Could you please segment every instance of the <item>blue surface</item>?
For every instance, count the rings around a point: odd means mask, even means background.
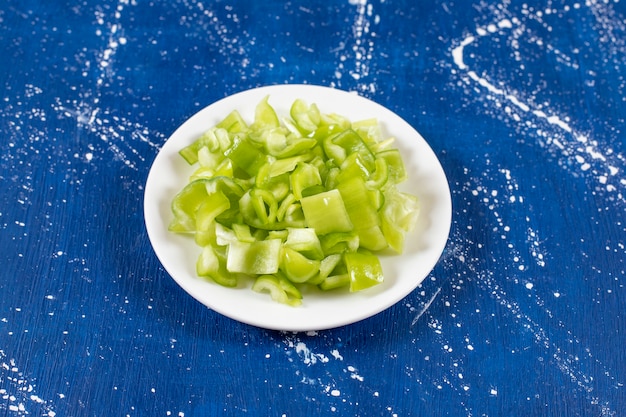
[[[95,416],[316,416],[621,416],[626,410],[625,226],[626,192],[626,2],[622,1],[318,1],[83,1],[69,7],[62,1],[3,0],[0,13],[0,416]],[[453,228],[443,257],[423,285],[395,306],[366,321],[333,330],[302,334],[273,332],[240,324],[210,311],[192,299],[164,272],[152,251],[142,219],[143,186],[152,161],[167,137],[195,111],[230,94],[259,85],[306,82],[356,91],[398,113],[423,134],[437,154],[449,178],[453,201]]]

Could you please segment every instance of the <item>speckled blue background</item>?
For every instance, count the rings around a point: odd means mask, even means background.
[[[63,1],[3,0],[0,11],[0,415],[5,416],[505,416],[621,416],[626,410],[625,226],[626,2],[617,0],[561,1],[251,1],[83,1],[70,5]],[[307,82],[354,91],[390,108],[419,130],[439,156],[452,189],[453,221],[449,243],[439,263],[421,287],[393,307],[365,321],[333,330],[299,334],[274,332],[243,325],[212,312],[193,300],[165,273],[151,249],[143,222],[143,186],[153,159],[169,135],[197,110],[230,94],[260,85]]]

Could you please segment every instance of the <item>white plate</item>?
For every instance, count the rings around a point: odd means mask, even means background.
[[[286,331],[304,331],[328,329],[356,322],[374,315],[393,305],[410,293],[423,281],[438,261],[446,244],[451,224],[451,198],[446,176],[435,154],[419,133],[395,113],[357,94],[326,87],[306,85],[278,85],[253,89],[229,96],[201,110],[177,129],[161,149],[150,170],[145,190],[144,211],[148,235],[157,256],[166,270],[180,286],[198,301],[217,312],[241,322],[264,328]],[[168,232],[167,227],[171,219],[170,202],[186,183],[193,169],[178,155],[178,151],[236,108],[248,122],[253,120],[255,106],[268,94],[270,103],[279,115],[287,115],[292,102],[298,98],[317,105],[323,113],[336,113],[347,117],[353,121],[370,118],[378,118],[386,137],[391,136],[397,138],[395,146],[401,150],[410,179],[400,188],[419,197],[421,210],[416,229],[407,236],[405,254],[380,256],[386,280],[380,285],[355,294],[347,291],[323,292],[313,288],[305,290],[302,306],[294,308],[272,301],[268,295],[254,292],[249,287],[227,288],[198,278],[195,273],[195,263],[200,250],[190,237]]]

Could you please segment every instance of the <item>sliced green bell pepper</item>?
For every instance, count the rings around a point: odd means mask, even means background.
[[[197,274],[224,286],[236,286],[240,277],[251,276],[255,278],[253,290],[270,293],[272,298],[289,305],[299,305],[303,296],[296,285],[316,285],[325,290],[344,287],[356,292],[382,282],[382,270],[378,258],[368,250],[378,251],[388,247],[402,253],[406,233],[414,228],[419,209],[416,197],[397,190],[396,185],[407,179],[407,173],[400,152],[391,148],[393,138],[383,139],[380,127],[374,118],[352,123],[342,115],[321,113],[315,104],[309,105],[302,100],[295,100],[290,109],[290,119],[280,120],[266,96],[256,107],[253,124],[248,125],[238,112],[234,111],[179,152],[189,164],[197,164],[188,184],[174,198],[171,205],[174,218],[168,227],[172,232],[191,233],[202,250],[196,264]]]
[[[360,291],[382,283],[384,278],[381,264],[377,256],[364,251],[357,251],[359,252],[347,253],[343,255],[350,279],[350,292]]]
[[[281,257],[280,269],[291,282],[298,283],[302,283],[307,281],[319,273],[320,261],[309,259],[299,252],[288,247],[283,247]]]
[[[300,201],[307,226],[313,228],[318,235],[322,235],[334,232],[348,232],[353,230],[353,226],[343,201],[342,196],[338,190],[331,190],[326,192],[304,197]]]
[[[277,272],[280,264],[281,239],[268,239],[268,240],[249,242],[235,241],[229,244],[226,268],[230,273],[240,273],[252,275],[273,274]]]
[[[258,292],[268,292],[273,300],[283,304],[295,307],[302,304],[302,294],[295,286],[279,273],[272,275],[268,274],[257,277],[252,287],[252,290]]]

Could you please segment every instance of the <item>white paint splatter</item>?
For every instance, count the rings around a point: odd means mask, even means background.
[[[339,360],[343,360],[343,356],[341,355],[337,349],[334,349],[330,352],[334,359]]]
[[[371,94],[376,92],[376,84],[375,80],[369,81],[375,46],[375,40],[376,34],[373,29],[373,25],[377,24],[381,18],[377,15],[374,15],[374,10],[373,5],[366,0],[350,0],[349,4],[355,7],[355,16],[352,23],[350,39],[351,45],[347,45],[343,40],[335,50],[340,53],[337,66],[335,73],[336,83],[331,83],[331,85],[341,86],[341,80],[345,71],[357,84],[357,89],[362,93],[367,93]],[[354,68],[346,68],[346,61],[354,64]]]
[[[441,292],[441,288],[440,286],[426,303],[425,303],[423,307],[414,318],[410,326],[414,326],[422,316],[429,308],[440,293]]]
[[[492,270],[481,268],[482,260],[468,255],[473,251],[470,247],[476,244],[468,242],[457,233],[453,238],[452,252],[463,252],[468,260],[462,264],[468,269],[467,276],[473,277],[474,284],[494,298],[508,313],[509,317],[521,328],[533,335],[536,344],[546,350],[553,359],[558,369],[570,379],[577,386],[592,397],[593,401],[601,403],[606,410],[611,411],[607,401],[602,401],[593,395],[593,384],[601,377],[606,378],[616,386],[622,385],[600,362],[589,349],[585,349],[585,354],[575,355],[551,339],[538,322],[528,313],[524,309],[527,304],[520,304],[507,294]],[[595,366],[602,370],[602,374],[595,376],[588,375],[579,365],[581,357],[585,357],[590,361],[594,362]],[[533,292],[534,303],[529,305],[541,308],[546,304],[537,293]],[[514,259],[520,257],[520,252],[516,251],[510,243],[508,247]],[[485,186],[468,187],[467,189],[479,190],[482,194],[487,191]],[[576,337],[570,334],[574,346],[583,345]],[[525,288],[532,289],[533,283],[525,282]],[[444,351],[449,351],[450,346],[442,342]],[[544,312],[548,317],[552,317],[552,313],[545,308]],[[552,294],[557,298],[562,295],[558,290]],[[473,345],[469,344],[465,347],[469,350],[474,350]],[[488,206],[491,201],[478,199]],[[463,391],[470,388],[467,386],[460,386]],[[452,384],[451,380],[445,379],[448,385]],[[447,260],[454,259],[450,255]]]
[[[300,341],[294,341],[290,340],[286,343],[288,343],[289,347],[294,349],[299,358],[302,360],[305,365],[314,365],[319,362],[324,363],[329,362],[329,358],[325,354],[321,353],[316,353],[311,351],[304,342]]]
[[[350,374],[350,377],[353,379],[361,382],[364,381],[364,377],[360,375],[359,375],[358,371],[355,367],[351,366],[348,366],[347,369]]]
[[[161,146],[150,138],[160,139],[165,138],[163,134],[151,131],[140,124],[131,121],[124,117],[113,115],[110,111],[99,108],[93,109],[88,103],[73,101],[69,103],[56,102],[53,108],[61,117],[70,117],[75,119],[79,128],[87,130],[100,140],[102,144],[112,152],[116,160],[120,161],[126,166],[135,170],[146,161],[142,148],[147,147],[158,152]],[[95,146],[89,145],[92,150],[84,155],[87,161],[93,161]]]
[[[97,66],[100,70],[100,74],[96,81],[98,87],[103,85],[114,76],[115,72],[113,68],[114,62],[114,57],[120,47],[126,45],[128,41],[124,34],[124,29],[121,23],[122,12],[124,11],[125,7],[129,5],[136,6],[136,0],[119,0],[111,19],[100,10],[96,10],[96,22],[99,26],[96,30],[97,35],[105,38],[106,42],[106,46],[96,54]]]
[[[92,65],[89,59],[85,61],[83,71],[85,75],[96,71],[96,82],[89,94],[83,93],[81,100],[70,100],[63,102],[59,97],[52,107],[60,117],[67,117],[75,119],[79,130],[86,130],[100,140],[102,144],[114,154],[115,159],[121,162],[127,167],[135,170],[147,161],[142,147],[146,146],[157,152],[160,148],[160,140],[165,136],[157,132],[152,132],[148,129],[123,117],[116,115],[113,110],[104,109],[100,107],[102,91],[107,88],[110,80],[114,77],[116,70],[114,58],[119,49],[128,44],[121,21],[122,16],[127,6],[136,6],[136,0],[120,0],[112,15],[108,16],[101,10],[96,11],[95,19],[98,26],[97,33],[106,44],[103,49],[96,53],[96,66]],[[89,144],[89,151],[83,155],[87,162],[93,161],[95,147]]]
[[[474,34],[467,35],[451,49],[452,61],[462,75],[464,82],[468,84],[473,83],[486,91],[494,103],[515,121],[519,123],[521,115],[532,116],[557,130],[537,129],[539,136],[543,138],[542,146],[552,147],[560,152],[565,159],[572,160],[577,163],[581,172],[592,176],[601,188],[615,195],[615,199],[625,203],[626,177],[617,175],[626,171],[626,157],[594,139],[587,134],[579,131],[573,125],[569,116],[532,104],[532,98],[524,97],[524,93],[515,92],[500,80],[492,81],[489,76],[472,69],[465,60],[465,49],[481,40],[489,41],[489,37],[504,30],[514,30],[516,36],[520,33],[525,33],[526,29],[523,21],[517,18],[503,18],[487,28],[477,28]],[[574,61],[565,59],[562,51],[540,42],[546,49],[546,53],[558,53],[562,61]],[[598,14],[599,5],[592,1],[593,8]],[[562,166],[570,166],[563,162]],[[515,42],[520,42],[516,37]]]
[[[4,410],[7,411],[7,416],[12,415],[19,417],[23,417],[32,414],[32,411],[37,410],[43,412],[45,416],[54,417],[56,413],[53,406],[50,402],[39,397],[36,393],[36,386],[33,380],[29,379],[19,368],[14,359],[8,359],[4,351],[0,349],[0,400],[0,411]]]
[[[229,66],[234,70],[238,71],[242,80],[247,80],[251,72],[249,68],[251,59],[247,51],[256,46],[257,40],[239,23],[239,19],[231,4],[224,7],[229,11],[224,18],[216,10],[220,3],[206,3],[186,0],[182,0],[182,4],[189,10],[181,17],[180,24],[189,29],[188,36],[197,36],[202,38],[203,42],[209,42],[217,48],[222,65]],[[224,87],[232,88],[238,91],[242,88],[237,84]],[[198,66],[198,69],[207,69],[203,66]]]

